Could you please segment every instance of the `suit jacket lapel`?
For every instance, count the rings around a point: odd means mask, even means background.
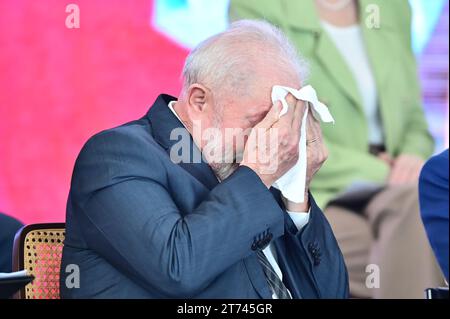
[[[318,58],[319,63],[321,63],[337,87],[341,89],[349,99],[353,101],[353,104],[362,110],[362,100],[357,87],[354,77],[339,51],[338,50],[326,32],[322,32],[318,38],[316,54]]]
[[[285,8],[288,4],[290,9],[286,13],[287,22],[294,33],[310,33],[312,43],[301,49],[301,53],[307,56],[316,56],[318,62],[328,74],[330,78],[340,90],[353,101],[356,106],[362,111],[362,100],[359,94],[356,83],[350,70],[329,36],[322,28],[320,24],[320,19],[317,14],[313,1],[290,1],[286,0]]]
[[[254,288],[257,292],[260,297],[264,299],[272,299],[272,294],[266,280],[266,278],[261,265],[256,254],[252,254],[252,255],[245,259],[244,258],[244,263],[249,277],[252,284]]]
[[[273,242],[273,244],[275,247],[277,255],[277,262],[282,272],[283,276],[283,282],[290,292],[294,300],[295,299],[301,299],[303,298],[300,292],[301,285],[300,281],[296,280],[297,279],[290,266],[289,267],[288,253],[286,252],[286,248],[282,237]]]
[[[330,77],[338,88],[353,101],[355,106],[362,112],[362,99],[360,95],[354,78],[351,72],[343,58],[327,33],[323,31],[313,1],[294,1],[284,0],[290,9],[286,13],[286,19],[289,26],[294,32],[306,32],[311,33],[313,45],[306,45],[303,54],[310,56],[316,56],[318,61],[328,73]],[[389,48],[393,46],[398,40],[392,31],[396,29],[395,24],[396,18],[394,13],[388,10],[383,1],[379,0],[359,0],[359,17],[368,56],[371,63],[378,90],[381,91],[390,83],[389,76],[392,69],[392,64],[397,60],[393,57],[386,59],[386,55],[390,52]],[[380,24],[378,28],[374,27],[370,24],[370,8],[377,8],[379,11],[379,19]]]
[[[171,111],[168,107],[168,103],[176,98],[164,94],[159,96],[147,114],[151,126],[154,139],[166,150],[169,156],[173,146],[188,154],[183,153],[182,161],[177,164],[184,169],[209,189],[214,188],[218,182],[211,168],[204,160],[199,149],[195,144],[189,132],[185,129],[183,125]],[[179,143],[183,139],[184,144]],[[178,148],[179,145],[183,147]]]
[[[371,28],[369,24],[365,23],[361,24],[368,56],[370,61],[378,92],[378,99],[379,110],[384,129],[385,137],[385,144],[388,149],[391,149],[391,138],[392,134],[386,134],[387,129],[398,125],[396,117],[389,116],[389,108],[396,107],[385,100],[394,86],[392,82],[393,80],[392,73],[395,68],[395,63],[399,63],[400,59],[407,57],[393,56],[399,51],[396,47],[401,39],[398,38],[398,26],[396,26],[397,17],[395,15],[396,12],[385,6],[387,2],[379,0],[360,0],[360,8],[366,8],[370,5],[375,5],[379,10],[380,24],[378,28]],[[361,11],[361,19],[366,19]]]
[[[393,69],[393,64],[397,62],[397,57],[392,56],[392,52],[397,52],[397,50],[390,50],[399,40],[396,36],[395,30],[399,28],[395,26],[396,17],[394,13],[383,5],[387,4],[379,0],[360,0],[360,5],[361,11],[360,18],[362,22],[361,25],[366,46],[367,53],[372,66],[372,69],[379,92],[383,92],[387,86],[391,85],[390,76],[391,72]],[[373,27],[363,19],[367,19],[367,13],[362,9],[367,7],[370,5],[376,5],[379,10],[380,24],[378,28]]]
[[[290,291],[294,299],[303,299],[320,298],[320,290],[315,279],[314,273],[312,270],[312,265],[303,247],[301,236],[292,234],[293,231],[297,231],[294,223],[287,213],[285,213],[285,236],[278,238],[273,242],[277,255],[277,262],[283,274],[283,282]]]
[[[303,252],[304,250],[301,246],[301,236],[299,236],[297,228],[288,213],[284,212],[285,228],[285,236],[278,238],[272,242],[275,248],[277,256],[277,262],[283,274],[283,282],[289,290],[294,299],[311,298],[319,298],[319,291],[317,283],[314,279],[314,275],[311,271],[312,266],[308,258]],[[284,207],[281,197],[281,192],[273,187],[270,190],[278,203],[280,207]],[[301,291],[308,292],[307,294],[302,294]],[[311,209],[313,209],[314,204],[312,204]]]

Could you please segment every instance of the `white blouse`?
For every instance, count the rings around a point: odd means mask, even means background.
[[[357,85],[358,90],[362,99],[364,109],[368,125],[368,133],[369,143],[379,145],[383,144],[383,134],[381,122],[378,110],[378,97],[377,88],[365,46],[362,31],[359,25],[354,25],[346,27],[338,27],[321,20],[321,25],[330,37],[333,42],[344,59],[353,75]]]

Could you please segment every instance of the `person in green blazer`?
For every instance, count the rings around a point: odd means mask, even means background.
[[[277,26],[284,31],[310,65],[310,76],[305,80],[315,88],[321,101],[328,106],[335,120],[335,125],[324,124],[322,128],[329,156],[310,188],[320,206],[324,208],[343,252],[349,272],[351,293],[358,297],[393,298],[423,298],[423,289],[440,284],[440,275],[420,222],[417,189],[417,180],[424,160],[432,154],[434,147],[433,139],[429,134],[421,102],[421,94],[416,72],[416,62],[411,47],[411,13],[408,0],[231,0],[229,11],[230,19],[263,19]]]

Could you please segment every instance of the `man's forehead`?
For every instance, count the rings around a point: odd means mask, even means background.
[[[270,66],[262,67],[256,63],[253,75],[254,79],[245,90],[242,87],[232,93],[227,95],[224,99],[229,99],[229,104],[233,104],[237,107],[236,111],[241,112],[246,116],[257,116],[264,112],[267,113],[273,105],[271,98],[272,89],[274,85],[278,85],[290,87],[296,89],[300,89],[300,80],[296,73],[291,70],[284,70]],[[236,93],[240,90],[239,94]]]
[[[272,101],[272,88],[276,85],[294,88],[295,89],[300,89],[300,84],[299,80],[294,80],[286,78],[286,79],[275,80],[268,82],[253,94],[254,104],[255,108],[260,111],[268,110],[273,104]]]
[[[253,115],[255,116],[259,115],[263,113],[267,113],[270,109],[272,107],[272,103],[270,100],[269,102],[263,103],[256,103],[252,105],[253,106],[249,108],[249,115]]]

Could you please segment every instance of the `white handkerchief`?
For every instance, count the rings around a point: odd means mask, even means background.
[[[311,107],[313,116],[317,119],[327,123],[334,122],[334,120],[326,105],[322,103],[318,100],[316,92],[312,86],[308,85],[298,90],[287,87],[275,85],[272,89],[272,95],[271,93],[272,102],[281,101],[283,107],[280,113],[280,117],[288,111],[288,105],[285,98],[289,92],[299,100],[305,101],[305,112],[302,119],[299,146],[299,160],[288,172],[275,182],[273,186],[279,190],[285,198],[296,203],[303,203],[305,200],[304,195],[305,195],[307,163],[306,143],[307,139],[307,119],[309,107]]]

